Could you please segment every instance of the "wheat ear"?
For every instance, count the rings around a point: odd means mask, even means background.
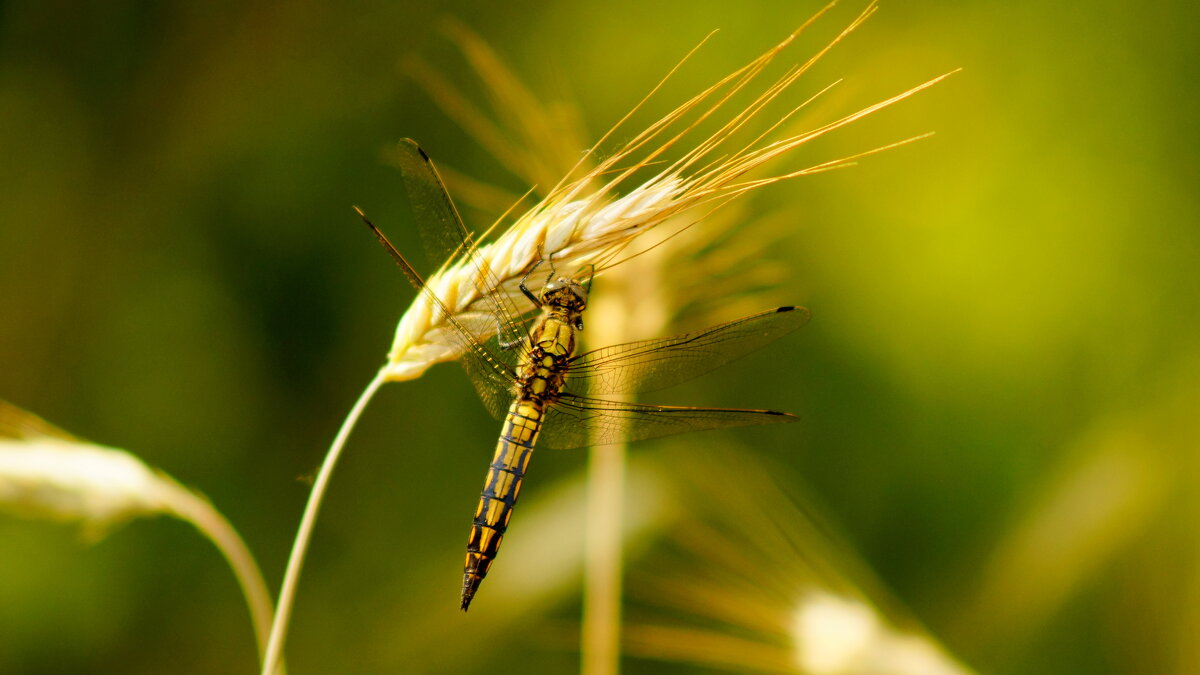
[[[558,268],[572,272],[594,265],[598,274],[614,265],[616,256],[641,236],[684,212],[708,204],[714,209],[739,196],[772,183],[847,166],[858,158],[886,150],[929,136],[922,134],[854,155],[752,180],[745,176],[805,144],[927,89],[957,71],[946,73],[814,129],[767,142],[771,129],[740,148],[725,148],[747,124],[877,9],[872,2],[849,26],[802,65],[795,66],[771,84],[747,106],[673,162],[661,167],[654,176],[630,187],[639,172],[659,165],[666,153],[760,75],[766,67],[816,16],[768,51],[667,114],[603,161],[574,178],[567,176],[543,200],[521,216],[491,243],[475,248],[477,255],[454,258],[426,281],[427,292],[418,295],[399,321],[383,375],[389,382],[417,379],[433,364],[460,358],[462,349],[438,304],[444,305],[460,324],[480,328],[479,339],[490,337],[496,323],[474,319],[490,310],[484,295],[498,289],[524,311],[532,308],[517,286],[527,272],[540,261],[550,258]],[[785,120],[811,98],[781,117]]]

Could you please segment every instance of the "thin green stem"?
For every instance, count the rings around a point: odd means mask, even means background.
[[[215,509],[209,501],[179,485],[170,502],[170,510],[176,516],[191,523],[214,544],[230,566],[246,600],[255,634],[260,660],[265,655],[272,616],[274,612],[270,595],[260,569],[240,536],[226,518]],[[281,674],[283,668],[282,663],[276,673]]]
[[[335,466],[350,434],[366,406],[386,380],[384,372],[380,370],[366,387],[345,419],[322,464],[310,494],[289,559],[280,594],[279,605],[272,625],[261,675],[270,675],[274,672],[282,654],[298,582],[317,516]]]

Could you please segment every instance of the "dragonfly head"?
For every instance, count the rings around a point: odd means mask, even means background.
[[[543,287],[540,297],[542,307],[552,310],[556,310],[566,315],[576,330],[583,330],[581,314],[586,307],[588,294],[587,290],[583,284],[573,279],[567,278],[559,278],[549,282]]]

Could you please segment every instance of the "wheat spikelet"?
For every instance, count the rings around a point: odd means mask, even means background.
[[[548,203],[526,215],[493,243],[480,247],[477,251],[494,277],[500,281],[499,290],[516,301],[522,310],[530,307],[517,287],[524,274],[547,255],[558,268],[573,271],[598,261],[643,231],[656,225],[673,213],[672,203],[677,201],[683,190],[679,180],[662,180],[657,184],[643,186],[620,198],[610,202],[600,199]],[[432,364],[458,358],[457,342],[442,332],[449,329],[434,302],[426,293],[416,298],[399,323],[386,370],[389,381],[417,378]],[[477,317],[490,311],[481,291],[488,289],[475,266],[465,259],[430,277],[426,286],[464,325],[495,326]]]
[[[616,264],[618,254],[640,236],[680,214],[705,205],[712,210],[745,193],[779,181],[845,166],[857,158],[924,137],[920,136],[855,155],[757,179],[746,179],[746,174],[769,163],[809,141],[843,127],[929,87],[947,77],[948,73],[817,128],[771,141],[766,139],[790,116],[830,87],[788,112],[767,131],[741,147],[730,149],[724,146],[834,46],[876,10],[873,2],[841,33],[800,66],[794,66],[711,133],[669,164],[662,157],[717,112],[736,94],[748,87],[796,36],[816,19],[820,13],[771,49],[681,105],[632,138],[614,154],[588,168],[591,151],[542,200],[491,243],[477,248],[480,266],[464,255],[450,260],[426,282],[429,293],[419,295],[400,320],[383,374],[387,380],[400,381],[418,378],[430,365],[459,358],[462,348],[436,305],[439,300],[460,324],[479,330],[477,337],[486,338],[495,332],[483,296],[494,288],[511,298],[520,310],[532,309],[517,287],[520,280],[538,261],[550,258],[558,269],[571,273],[593,264],[599,273]],[[658,173],[635,183],[643,172],[654,167]],[[601,145],[629,116],[625,117],[595,145]]]
[[[787,266],[778,259],[777,251],[799,216],[792,208],[763,215],[746,200],[736,200],[715,211],[678,213],[638,245],[647,251],[605,275],[606,292],[592,299],[588,309],[595,326],[629,325],[629,329],[607,339],[592,329],[584,335],[585,343],[598,346],[669,332],[675,320],[687,316],[692,325],[713,325],[734,316],[752,314],[765,306],[786,304],[795,299],[775,297],[771,293],[787,275]],[[447,20],[444,31],[469,63],[477,84],[486,91],[485,100],[474,104],[463,89],[417,58],[405,61],[409,73],[439,107],[510,172],[542,197],[551,192],[559,176],[571,173],[573,167],[589,173],[596,163],[579,164],[578,148],[587,147],[588,138],[581,125],[582,114],[570,101],[559,102],[526,88],[514,71],[476,34],[458,21]],[[520,196],[443,165],[440,169],[456,201],[482,213],[504,212]],[[658,283],[669,272],[672,283]],[[670,246],[657,245],[670,239]]]

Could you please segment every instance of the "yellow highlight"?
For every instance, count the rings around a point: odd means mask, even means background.
[[[492,540],[496,536],[496,531],[489,527],[483,527],[480,540],[480,552],[493,550],[490,545]]]
[[[515,427],[513,435],[514,439],[523,443],[528,443],[532,436],[532,429],[528,427]]]
[[[499,497],[505,497],[511,491],[514,478],[514,474],[507,472],[502,472],[499,480],[495,488],[494,493]]]
[[[496,457],[496,461],[503,466],[507,467],[511,466],[515,458],[513,454],[514,446],[508,443],[501,442],[497,448]]]
[[[515,412],[518,415],[535,420],[540,419],[540,411],[537,407],[526,402],[522,402],[517,405]]]
[[[500,515],[505,503],[494,499],[489,501],[487,519],[485,520],[489,523],[495,525],[499,519]]]

